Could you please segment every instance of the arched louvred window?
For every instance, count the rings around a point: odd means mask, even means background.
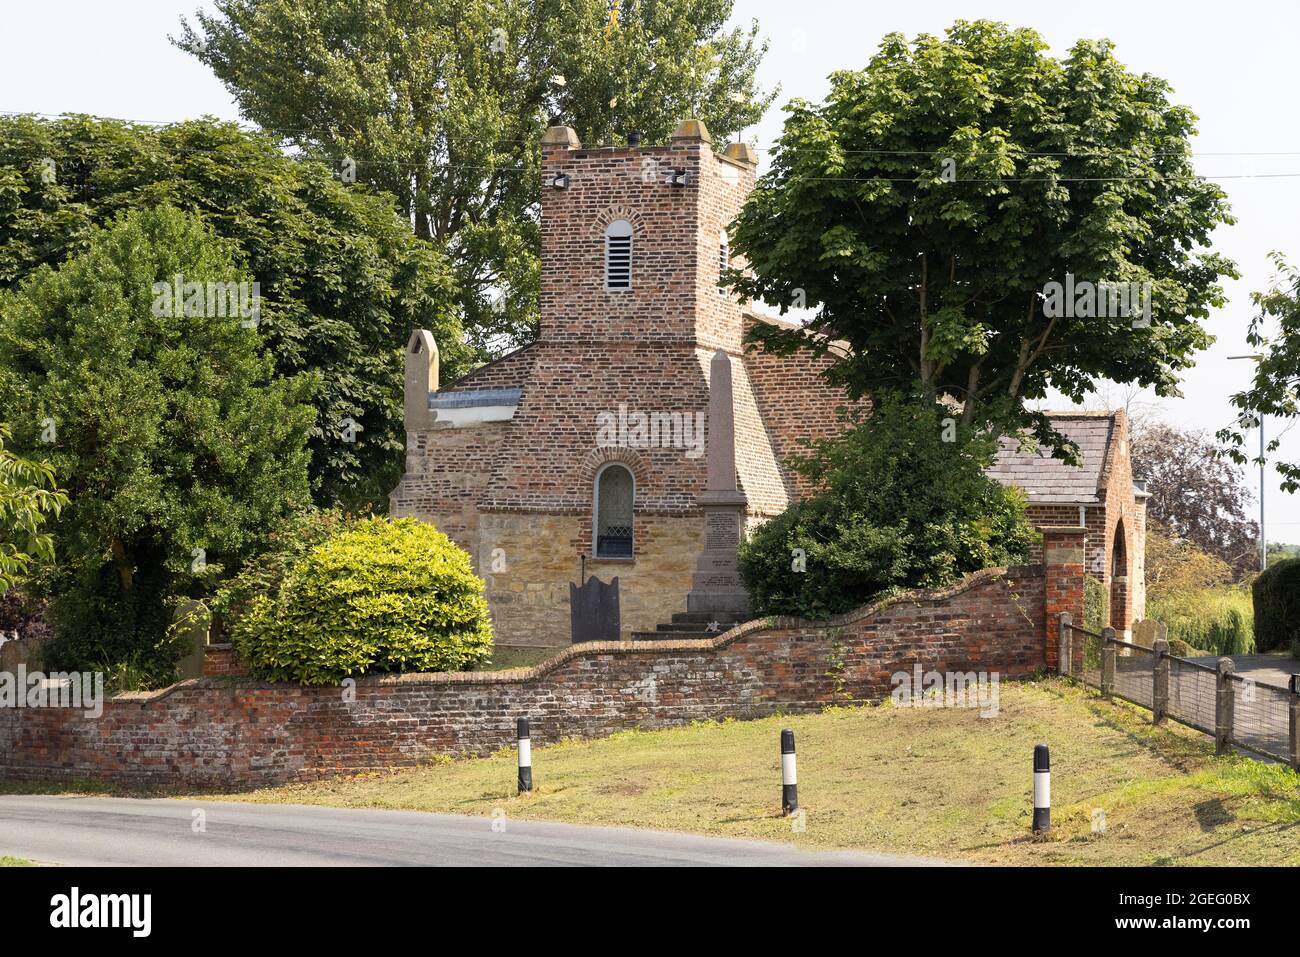
[[[719,273],[720,279],[718,289],[719,293],[725,295],[727,290],[723,282],[723,277],[729,267],[729,240],[725,229],[720,232],[719,247]]]
[[[633,229],[628,221],[620,219],[610,223],[605,232],[605,288],[612,290],[625,290],[631,288]]]
[[[634,479],[629,469],[621,464],[613,463],[604,466],[597,474],[595,485],[595,558],[629,558],[633,556],[633,523]]]

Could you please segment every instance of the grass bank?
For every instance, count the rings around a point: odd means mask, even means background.
[[[512,750],[484,758],[442,762],[420,769],[230,795],[242,800],[425,810],[643,827],[787,841],[805,847],[860,848],[1001,864],[1300,864],[1300,777],[1288,769],[1239,757],[1216,759],[1208,738],[1177,726],[1152,728],[1148,715],[1123,704],[1110,704],[1063,682],[1003,685],[999,715],[982,719],[974,710],[844,707],[818,714],[740,722],[705,723],[657,732],[624,732],[605,739],[539,748],[534,753],[535,792],[522,798],[514,794],[515,760]],[[1054,832],[1045,840],[1029,837],[1032,747],[1040,741],[1052,746]],[[779,730],[786,726],[796,731],[803,830],[779,815]]]

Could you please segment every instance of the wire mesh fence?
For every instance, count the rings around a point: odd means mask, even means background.
[[[1116,651],[1114,686],[1114,694],[1133,703],[1149,709],[1152,708],[1154,676],[1153,656],[1151,651],[1140,646],[1115,641]]]
[[[1293,764],[1300,758],[1292,744],[1292,702],[1300,699],[1293,691],[1226,671],[1222,674],[1212,666],[1115,638],[1111,628],[1101,635],[1063,622],[1062,652],[1068,654],[1069,672],[1087,685],[1110,693],[1151,711],[1162,703],[1165,715],[1183,724],[1219,738],[1219,728],[1227,728],[1226,741],[1247,751]],[[1113,654],[1113,673],[1108,674],[1107,659]],[[1163,702],[1158,702],[1159,689],[1163,689]],[[1225,688],[1225,697],[1220,699],[1219,688]]]
[[[1182,723],[1211,735],[1215,734],[1216,716],[1216,693],[1217,681],[1215,669],[1174,656],[1167,656],[1170,666],[1168,708],[1168,715]]]
[[[1290,693],[1284,689],[1257,682],[1247,677],[1232,675],[1229,682],[1233,694],[1232,717],[1232,738],[1234,742],[1259,753],[1286,759],[1289,746],[1289,705]]]

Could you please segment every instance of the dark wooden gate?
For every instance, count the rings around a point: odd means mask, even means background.
[[[570,582],[571,638],[573,643],[595,641],[618,641],[620,629],[619,580],[616,576],[608,585],[592,575],[581,587]]]

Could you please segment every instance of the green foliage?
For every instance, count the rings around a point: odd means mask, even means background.
[[[211,603],[212,611],[219,617],[217,626],[220,630],[246,612],[256,598],[276,596],[286,575],[313,548],[350,526],[349,520],[339,511],[307,509],[285,517],[267,536],[267,547],[253,559],[245,563],[238,573],[225,580]]]
[[[34,560],[52,560],[54,556],[53,538],[44,530],[51,517],[57,517],[67,500],[66,496],[55,489],[53,470],[44,463],[18,457],[4,447],[10,435],[9,427],[0,422],[0,595],[4,595],[29,569]]]
[[[946,407],[883,396],[872,414],[838,438],[818,443],[814,455],[793,463],[824,490],[793,505],[754,532],[740,550],[740,568],[756,616],[787,614],[817,619],[852,610],[894,589],[944,586],[975,570],[1024,561],[1035,534],[1026,519],[1024,495],[987,477],[982,470],[991,462],[995,447],[991,440],[954,428]],[[796,559],[802,553],[807,571],[797,571]]]
[[[541,188],[539,138],[550,121],[572,125],[587,145],[609,144],[616,135],[639,129],[650,143],[665,142],[678,119],[703,118],[719,141],[757,122],[771,98],[755,92],[754,77],[765,48],[756,42],[756,27],[728,29],[732,0],[639,0],[621,5],[617,21],[611,23],[606,0],[462,0],[454,5],[390,0],[215,0],[215,13],[199,13],[174,42],[208,65],[239,101],[242,114],[336,168],[354,160],[357,179],[391,193],[416,235],[430,241],[453,261],[461,309],[474,342],[485,349],[527,339],[537,320],[540,241],[536,213]]]
[[[1256,625],[1256,642],[1261,651],[1288,650],[1300,657],[1300,559],[1289,559],[1270,566],[1255,579],[1252,588],[1253,606]]]
[[[389,522],[375,518],[348,523],[312,545],[322,526],[311,524],[290,535],[260,563],[224,589],[217,602],[236,611],[228,626],[233,643],[254,674],[273,681],[291,681],[309,685],[337,684],[347,677],[375,672],[438,671],[468,670],[491,659],[492,639],[483,582],[472,573],[469,556],[433,527],[410,518]]]
[[[1108,626],[1110,621],[1109,608],[1109,593],[1104,583],[1096,577],[1089,575],[1084,578],[1084,619],[1082,627],[1096,633],[1100,633],[1104,627]]]
[[[1222,189],[1196,174],[1190,145],[1195,115],[1168,101],[1169,85],[1158,77],[1126,71],[1107,41],[1080,40],[1058,61],[1038,33],[987,21],[957,21],[943,37],[888,35],[864,70],[834,72],[825,103],[793,102],[778,147],[734,228],[732,249],[752,266],[752,275],[734,277],[736,294],[787,308],[804,304],[820,309],[812,324],[825,338],[760,323],[753,335],[773,351],[837,352],[831,376],[857,395],[918,387],[933,396],[950,395],[964,403],[964,424],[1031,428],[1040,440],[1065,451],[1065,441],[1029,403],[1056,389],[1077,402],[1087,398],[1098,378],[1150,387],[1158,395],[1178,395],[1179,374],[1212,340],[1200,322],[1224,300],[1219,278],[1237,275],[1232,263],[1206,250],[1214,227],[1232,221]],[[1150,326],[1144,329],[1129,316],[1047,318],[1046,284],[1066,282],[1068,273],[1078,281],[1151,284]]]
[[[1237,463],[1263,464],[1258,457],[1250,459],[1245,451],[1247,430],[1258,427],[1260,416],[1293,421],[1300,417],[1300,270],[1288,263],[1281,253],[1273,252],[1271,258],[1278,272],[1277,281],[1265,292],[1251,294],[1257,311],[1247,332],[1247,341],[1259,354],[1251,388],[1232,396],[1232,404],[1241,410],[1236,427],[1220,430],[1216,436],[1229,446],[1228,454]],[[1300,462],[1287,462],[1276,456],[1280,446],[1279,436],[1285,434],[1286,428],[1275,428],[1265,453],[1282,479],[1282,488],[1289,493],[1300,489]]]
[[[317,501],[361,506],[383,501],[400,476],[405,437],[402,422],[403,347],[413,327],[429,328],[439,343],[445,378],[467,370],[469,357],[453,307],[453,283],[447,263],[429,244],[416,241],[386,196],[340,181],[333,168],[284,156],[275,137],[243,131],[234,124],[204,120],[154,127],[80,117],[51,121],[25,117],[0,117],[0,287],[15,285],[40,265],[56,266],[87,249],[94,231],[125,211],[167,204],[202,215],[213,232],[231,241],[231,254],[243,278],[260,283],[260,334],[275,361],[276,376],[288,379],[309,370],[319,375],[311,440],[311,473]],[[359,423],[354,442],[344,442],[339,433],[348,417]]]
[[[70,502],[51,526],[59,548],[56,565],[41,579],[58,633],[46,656],[52,666],[80,669],[125,663],[165,681],[177,649],[167,636],[169,602],[176,596],[202,593],[213,576],[257,548],[274,518],[309,499],[307,438],[313,416],[309,378],[278,379],[255,330],[243,326],[238,316],[188,315],[183,308],[159,308],[154,283],[171,284],[176,274],[201,283],[246,281],[229,244],[217,238],[195,217],[166,205],[127,213],[109,227],[91,235],[86,249],[56,270],[42,265],[0,302],[0,405],[12,415],[15,448],[42,451]]]
[[[1221,655],[1250,654],[1256,650],[1255,619],[1249,592],[1242,586],[1219,586],[1165,593],[1155,598],[1148,597],[1147,616],[1166,624],[1172,649],[1174,641],[1184,642],[1190,649],[1198,649],[1200,654]]]

